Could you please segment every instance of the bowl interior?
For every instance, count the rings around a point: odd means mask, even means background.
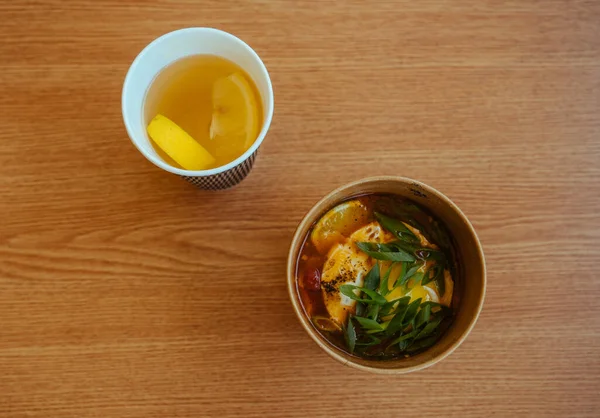
[[[413,180],[399,177],[376,177],[358,181],[342,187],[329,194],[311,209],[300,224],[292,241],[287,266],[288,287],[292,304],[302,324],[311,337],[330,355],[343,363],[361,369],[381,373],[404,373],[425,368],[449,355],[465,338],[475,323],[482,307],[485,290],[485,263],[480,243],[472,226],[465,216],[456,205],[435,189]],[[383,360],[372,360],[355,357],[330,344],[312,325],[301,304],[295,273],[297,259],[304,240],[312,225],[329,209],[341,201],[353,196],[366,193],[392,193],[410,199],[425,208],[447,227],[455,242],[457,254],[460,260],[460,271],[458,277],[454,278],[456,296],[453,302],[456,314],[454,321],[448,330],[434,346],[423,352],[405,359]]]

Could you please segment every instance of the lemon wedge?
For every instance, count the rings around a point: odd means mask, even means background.
[[[345,238],[350,236],[357,228],[366,223],[368,216],[368,209],[364,204],[357,200],[351,200],[343,203],[329,210],[316,224],[311,234],[311,239],[317,250],[321,253],[326,254],[333,245],[344,240]]]
[[[244,76],[239,73],[234,73],[226,77],[217,80],[214,85],[212,93],[213,111],[210,129],[210,138],[213,140],[217,138],[225,138],[229,142],[241,143],[246,150],[257,139],[259,128],[258,102],[252,88]]]
[[[191,170],[203,170],[211,167],[216,161],[214,157],[185,131],[172,121],[163,115],[159,114],[148,124],[147,131],[150,137],[156,144],[163,151],[184,169]]]

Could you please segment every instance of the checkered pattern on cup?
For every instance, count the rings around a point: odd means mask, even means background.
[[[196,186],[202,189],[211,190],[217,190],[226,189],[234,186],[241,182],[250,172],[253,166],[257,152],[255,152],[246,160],[237,166],[227,171],[211,176],[183,176],[184,179]]]
[[[129,137],[138,150],[151,162],[164,170],[178,175],[202,189],[215,190],[227,189],[240,183],[251,171],[259,148],[263,141],[270,126],[273,113],[273,91],[268,72],[256,52],[240,39],[228,33],[213,28],[186,28],[163,35],[149,44],[134,60],[125,79],[122,95],[122,110],[124,121]],[[221,56],[239,65],[253,80],[261,96],[264,117],[263,124],[257,139],[247,151],[235,160],[223,166],[207,170],[186,170],[169,165],[158,155],[152,146],[146,132],[147,122],[144,118],[143,109],[146,93],[155,77],[167,66],[185,56],[207,54]]]

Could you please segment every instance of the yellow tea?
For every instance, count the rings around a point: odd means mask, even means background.
[[[242,155],[257,139],[262,123],[262,104],[260,95],[252,79],[243,69],[234,63],[221,57],[210,55],[195,55],[178,60],[161,71],[152,83],[146,94],[144,109],[144,115],[152,145],[160,156],[168,163],[176,167],[193,170],[214,168],[227,164]]]

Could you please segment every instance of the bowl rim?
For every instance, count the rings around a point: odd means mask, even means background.
[[[295,231],[288,250],[287,265],[287,282],[288,294],[295,313],[302,326],[312,339],[330,356],[344,365],[357,369],[374,373],[391,375],[396,374],[404,374],[424,369],[433,365],[446,358],[458,348],[471,332],[480,315],[485,297],[487,282],[487,272],[484,254],[479,238],[473,226],[461,209],[449,198],[435,188],[416,180],[400,176],[374,176],[364,178],[344,184],[325,195],[308,210],[299,223]],[[318,337],[318,333],[311,324],[300,303],[296,298],[297,290],[295,273],[296,259],[293,249],[296,243],[303,242],[304,235],[300,237],[300,233],[308,223],[312,223],[322,210],[321,206],[335,195],[355,186],[359,185],[379,183],[383,181],[390,181],[413,185],[420,187],[427,192],[437,196],[458,214],[474,238],[477,253],[480,259],[482,268],[482,292],[475,312],[464,332],[445,350],[438,355],[422,363],[413,366],[395,369],[383,368],[361,364],[346,358],[339,353],[330,345],[324,342]]]

